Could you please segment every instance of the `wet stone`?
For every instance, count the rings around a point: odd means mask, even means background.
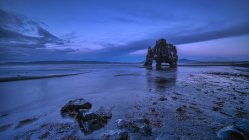
[[[175,110],[180,113],[184,113],[186,111],[182,108],[184,107],[180,107]]]
[[[159,99],[159,101],[164,101],[168,99],[164,96],[161,96]]]
[[[113,135],[112,132],[123,132],[125,135],[128,134],[127,138],[128,138],[132,135],[135,134],[139,136],[144,136],[149,137],[147,136],[152,136],[152,128],[151,128],[149,120],[141,118],[137,118],[139,119],[128,120],[120,119],[116,120],[116,125],[118,129],[116,130],[111,131],[109,134],[104,134],[104,136],[109,136]],[[126,137],[122,137],[125,138],[126,138]]]
[[[143,125],[140,129],[141,134],[143,134],[145,136],[151,136],[152,134],[152,128],[148,125]]]
[[[129,136],[128,132],[125,131],[121,131],[117,133],[116,140],[128,140]]]
[[[248,140],[249,138],[249,124],[247,123],[240,123],[236,124],[236,123],[233,125],[231,125],[221,129],[217,134],[220,139],[223,140]]]
[[[77,118],[77,120],[81,130],[86,134],[89,134],[96,130],[97,130],[104,127],[107,123],[109,119],[111,119],[112,116],[111,113],[103,113],[98,112],[94,113],[91,113],[80,116],[82,117]]]
[[[119,129],[127,128],[130,124],[130,122],[122,119],[118,119],[117,121],[116,119],[116,124]]]
[[[112,113],[110,112],[105,111],[104,108],[100,108],[98,111],[94,112],[87,112],[91,109],[92,105],[92,104],[88,102],[83,99],[75,99],[77,100],[72,100],[62,107],[61,112],[62,117],[68,116],[75,119],[78,124],[81,131],[86,135],[90,134],[95,131],[104,127],[112,117]]]
[[[85,111],[91,109],[92,105],[91,103],[87,102],[83,99],[75,99],[77,100],[72,100],[67,103],[67,104],[62,107],[60,111],[62,116],[66,116],[73,117],[81,111]]]

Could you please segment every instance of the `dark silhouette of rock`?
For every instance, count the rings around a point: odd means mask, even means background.
[[[81,130],[85,135],[90,134],[95,131],[99,129],[104,127],[108,122],[109,119],[111,119],[112,115],[110,112],[107,112],[102,108],[99,110],[95,112],[87,112],[91,109],[92,105],[91,103],[87,102],[83,99],[75,99],[77,100],[72,100],[67,103],[67,104],[63,106],[61,110],[61,114],[63,117],[67,116],[75,119],[79,126]]]
[[[152,50],[150,46],[148,49],[148,51],[146,56],[146,60],[144,65],[147,66],[152,66],[153,60],[157,61],[156,62],[156,65],[159,70],[161,68],[161,63],[169,63],[170,67],[176,67],[177,65],[178,56],[177,55],[177,50],[175,46],[171,44],[168,44],[165,39],[161,39],[157,41],[156,40],[156,44],[154,48]]]

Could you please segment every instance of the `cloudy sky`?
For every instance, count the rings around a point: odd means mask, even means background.
[[[28,61],[51,60],[90,60],[109,61],[132,62],[139,62],[145,59],[146,50],[148,46],[154,46],[157,39],[164,38],[169,42],[177,46],[180,58],[204,60],[249,60],[249,1],[247,0],[176,0],[107,0],[39,0],[0,0],[0,61]]]

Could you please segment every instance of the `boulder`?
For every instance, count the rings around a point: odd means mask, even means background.
[[[91,103],[87,102],[83,99],[78,99],[74,100],[70,100],[67,104],[62,107],[60,111],[63,117],[64,116],[68,116],[73,117],[80,112],[85,111],[91,109],[92,105]]]

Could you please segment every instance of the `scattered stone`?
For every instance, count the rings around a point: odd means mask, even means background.
[[[238,110],[236,114],[236,117],[241,118],[245,117],[247,114],[246,112],[239,110]]]
[[[164,95],[160,97],[159,100],[159,101],[163,101],[167,100],[167,99]]]
[[[151,112],[155,112],[156,111],[155,108],[151,108]]]
[[[144,135],[145,136],[152,136],[152,127],[151,129],[150,125],[146,125],[148,124],[144,125],[140,128],[140,133]]]
[[[198,113],[202,113],[202,111],[198,108],[194,106],[190,105],[189,108],[190,108],[197,112]]]
[[[48,137],[50,133],[49,132],[45,132],[45,133],[39,136],[38,138],[43,139]]]
[[[213,107],[212,110],[215,111],[220,111],[222,109],[218,107]]]
[[[130,124],[130,122],[122,119],[118,119],[117,121],[116,119],[116,124],[119,129],[127,128]]]
[[[180,113],[184,113],[186,111],[181,107],[177,108],[176,111]]]
[[[156,102],[151,103],[154,105],[159,104]]]
[[[135,119],[130,121],[122,119],[120,119],[116,120],[116,125],[118,129],[119,130],[113,130],[108,133],[104,133],[101,137],[106,139],[110,139],[114,137],[118,139],[125,139],[129,138],[131,134],[137,134],[139,135],[149,137],[147,136],[152,136],[152,128],[151,128],[149,120],[141,118],[137,119]]]
[[[175,96],[172,97],[173,100],[177,100],[178,98]]]

